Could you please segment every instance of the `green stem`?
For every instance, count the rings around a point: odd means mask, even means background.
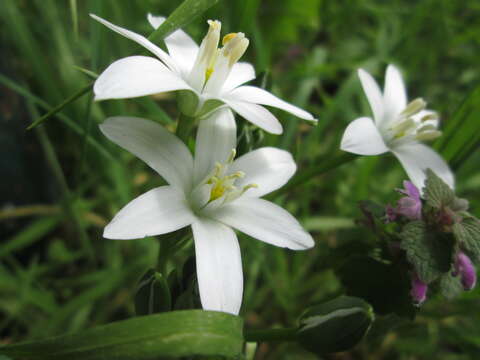
[[[66,99],[61,103],[53,108],[45,114],[28,126],[26,130],[30,130],[36,127],[60,111],[66,106],[77,99],[81,97],[87,93],[92,89],[94,80],[87,85],[76,92]]]
[[[298,186],[307,182],[313,178],[317,176],[321,175],[344,164],[354,160],[358,158],[358,155],[353,154],[344,152],[338,155],[325,160],[320,162],[320,164],[306,169],[300,172],[295,176],[292,179],[287,185],[268,196],[269,198],[273,198],[280,195],[285,193]]]
[[[282,328],[278,329],[273,329],[251,330],[245,330],[245,335],[244,337],[246,342],[259,342],[282,341],[295,341],[297,338],[297,328]]]
[[[189,137],[194,127],[195,123],[195,118],[180,113],[180,115],[177,122],[177,126],[175,134],[185,143],[187,143]]]
[[[185,239],[190,236],[188,227],[174,232],[158,236],[159,246],[159,250],[156,269],[163,275],[165,275],[167,266],[168,259],[177,251],[182,248]]]

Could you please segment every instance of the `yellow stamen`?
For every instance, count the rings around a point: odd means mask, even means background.
[[[226,34],[223,38],[222,41],[222,45],[224,45],[231,40],[237,36],[237,33],[228,33],[230,34]]]

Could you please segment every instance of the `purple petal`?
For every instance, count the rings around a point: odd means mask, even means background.
[[[407,180],[406,179],[403,183],[405,190],[405,194],[412,198],[417,200],[420,201],[420,193],[416,186],[411,182]]]

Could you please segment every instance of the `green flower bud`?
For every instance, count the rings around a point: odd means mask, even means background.
[[[161,274],[150,268],[143,276],[138,283],[135,298],[135,311],[138,316],[147,315],[155,313],[159,313],[169,311],[171,310],[171,296],[167,281]]]
[[[318,355],[331,353],[348,350],[354,346],[362,339],[369,329],[374,319],[374,315],[372,307],[360,298],[342,296],[325,303],[311,307],[301,316],[299,328],[297,334],[298,341],[304,348]]]

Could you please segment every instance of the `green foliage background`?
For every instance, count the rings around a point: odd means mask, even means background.
[[[88,18],[92,12],[119,25],[147,35],[151,32],[145,13],[168,15],[181,1],[150,0],[136,1],[95,0],[4,0],[1,5],[0,60],[0,206],[0,345],[78,330],[134,316],[133,297],[136,282],[147,268],[155,266],[159,243],[152,238],[132,241],[107,241],[101,237],[103,227],[121,207],[136,196],[161,183],[161,179],[141,161],[102,138],[96,125],[108,116],[126,114],[153,119],[173,128],[175,117],[175,98],[168,96],[96,103],[87,95],[64,109],[61,114],[33,131],[24,130],[36,118],[90,81],[78,67],[99,73],[114,60],[139,50],[136,45]],[[281,112],[275,112],[286,129],[282,136],[265,135],[259,143],[289,149],[297,160],[300,170],[325,162],[337,152],[341,135],[348,122],[370,112],[356,75],[356,68],[363,67],[381,80],[386,64],[395,63],[403,70],[411,99],[422,95],[440,115],[449,131],[449,138],[434,145],[451,159],[469,143],[468,151],[455,158],[457,194],[470,200],[473,214],[480,215],[480,181],[478,145],[472,135],[480,132],[479,95],[471,99],[468,119],[453,123],[453,113],[480,82],[480,4],[476,1],[412,0],[302,0],[232,0],[220,2],[185,28],[199,42],[206,29],[206,18],[221,19],[224,33],[242,30],[252,42],[244,58],[254,64],[258,74],[267,71],[273,93],[310,111],[320,120],[316,128]],[[362,199],[393,203],[397,197],[394,190],[406,176],[398,162],[391,156],[361,158],[326,173],[274,199],[296,215],[317,240],[315,249],[305,252],[289,252],[240,236],[245,276],[245,289],[242,314],[248,327],[293,326],[305,307],[326,300],[345,292],[333,271],[348,260],[348,255],[370,251],[374,240],[367,231],[354,225],[359,213],[357,202]],[[353,352],[334,357],[340,359],[475,359],[480,352],[479,289],[453,300],[429,299],[413,322],[403,321],[384,332],[379,324]],[[256,359],[315,359],[295,344],[260,344]],[[193,250],[191,245],[172,258],[168,268],[183,263]],[[357,278],[358,283],[372,279]]]

